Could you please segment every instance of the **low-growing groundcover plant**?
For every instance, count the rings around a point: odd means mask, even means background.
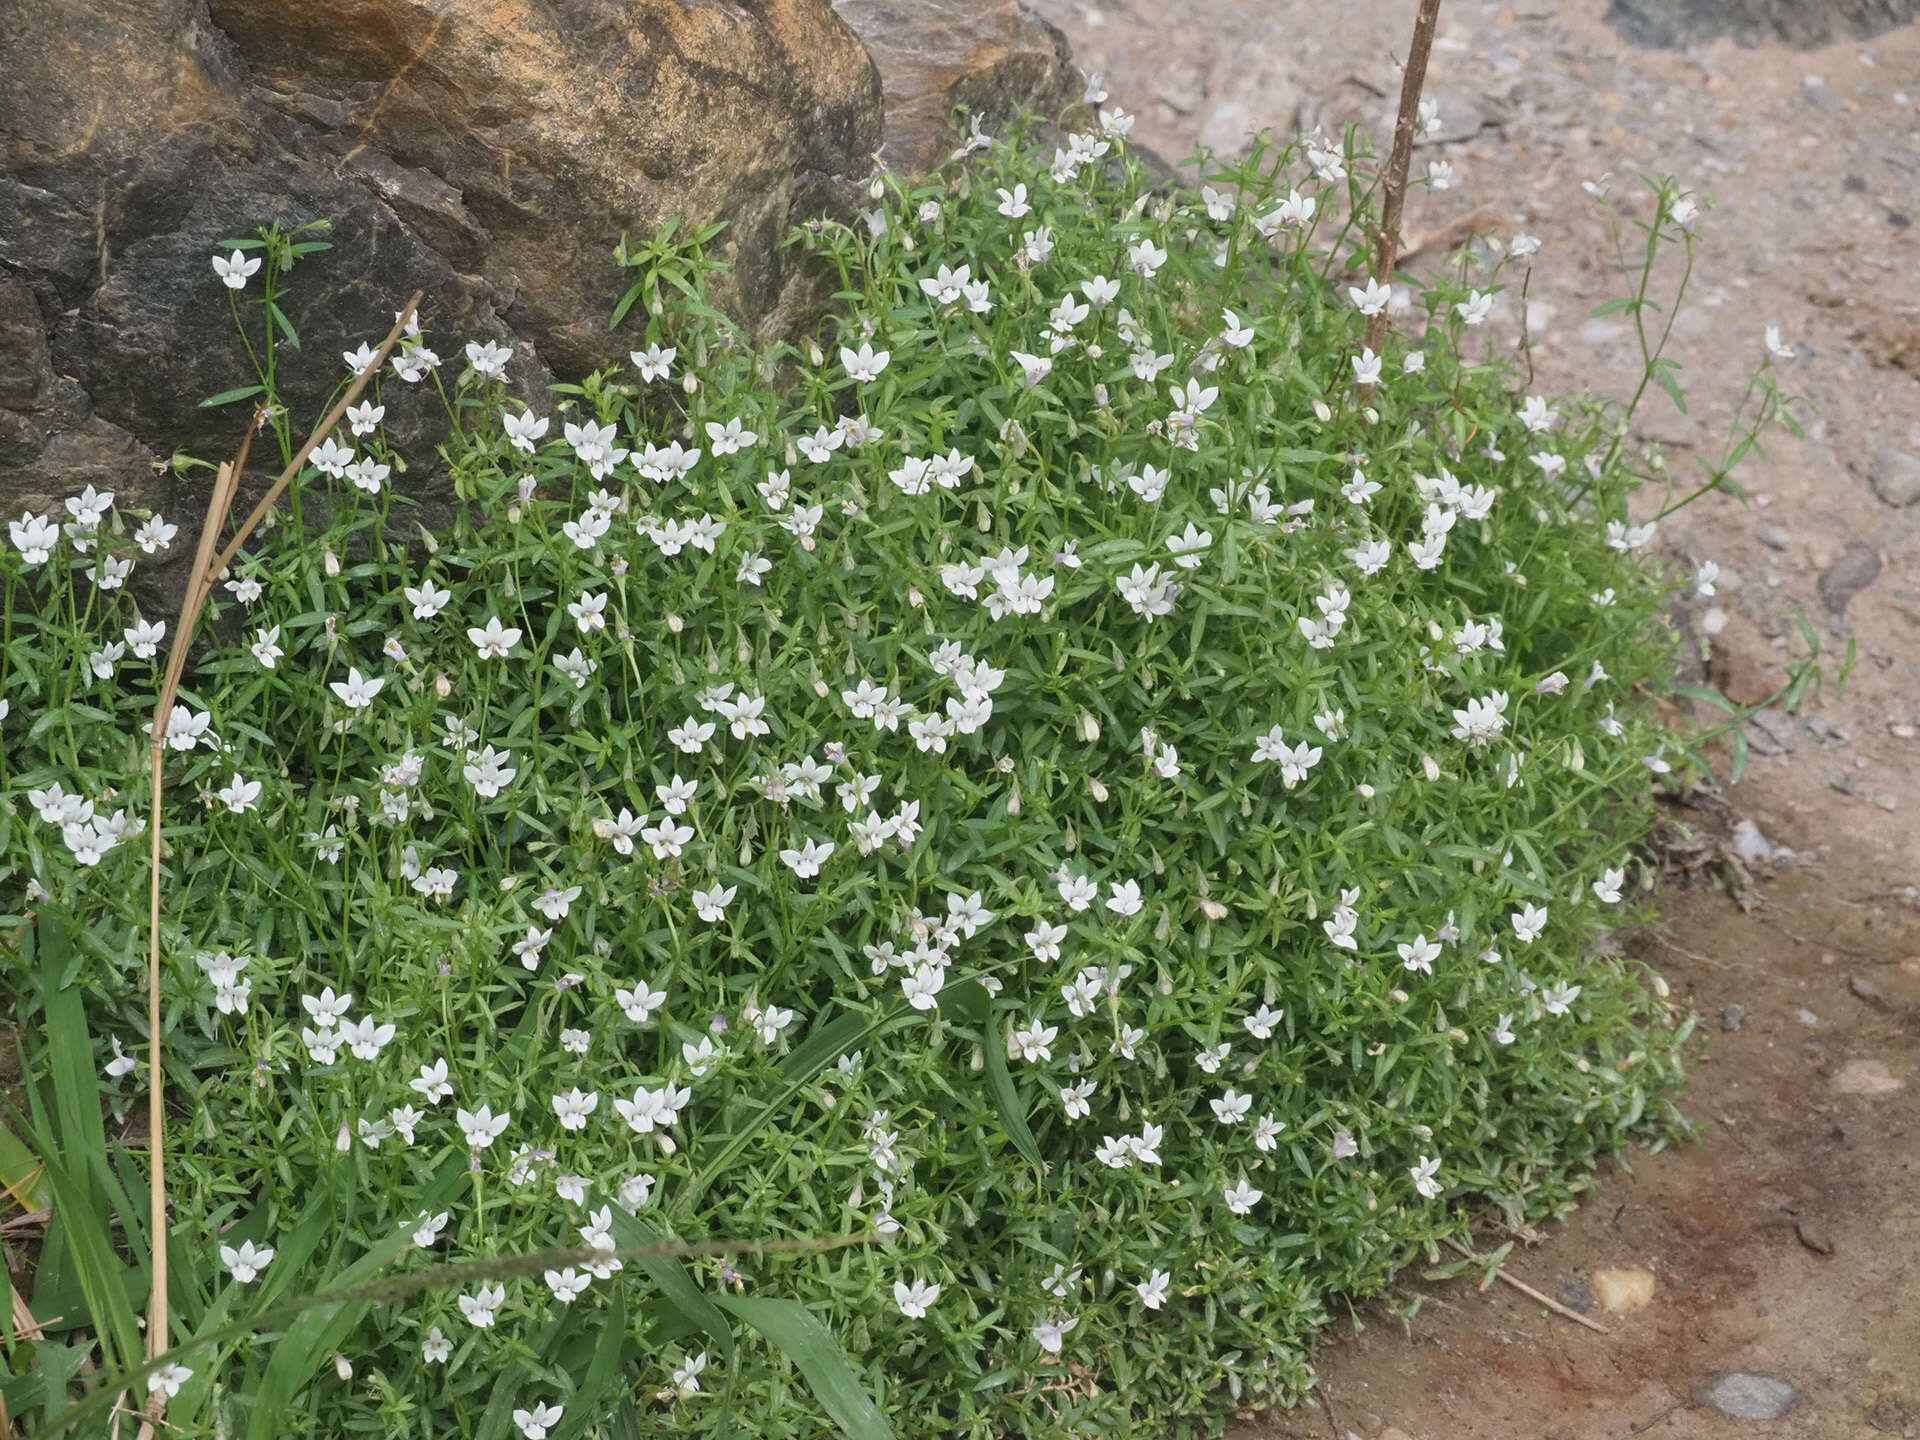
[[[164,994],[175,1343],[333,1284],[565,1247],[587,1255],[229,1332],[147,1376],[184,1435],[623,1436],[647,1431],[928,1436],[1148,1433],[1303,1394],[1315,1329],[1487,1204],[1515,1223],[1565,1209],[1598,1155],[1669,1131],[1687,1031],[1659,981],[1595,942],[1645,885],[1633,856],[1672,743],[1636,697],[1667,685],[1672,655],[1619,411],[1525,395],[1476,328],[1535,244],[1485,246],[1413,300],[1381,356],[1361,349],[1365,313],[1390,297],[1350,275],[1373,203],[1372,159],[1353,135],[1261,145],[1195,197],[1155,190],[1128,151],[1124,115],[1093,110],[1051,157],[1015,134],[912,189],[879,185],[870,215],[801,235],[842,284],[820,340],[762,353],[704,302],[706,232],[634,250],[633,368],[514,399],[502,346],[412,334],[301,473],[291,507],[219,583],[166,735]],[[8,524],[0,838],[18,905],[6,982],[26,1034],[32,1132],[65,1194],[40,1260],[35,1313],[68,1317],[0,1376],[12,1415],[58,1418],[90,1353],[131,1369],[147,1258],[135,1104],[145,1077],[146,734],[170,624],[130,599],[130,572],[193,534],[92,490]],[[412,385],[445,397],[457,516],[436,536],[419,528],[382,420]],[[256,334],[301,250],[275,229],[214,262]],[[636,1264],[610,1252],[660,1239],[815,1240],[851,1234],[866,1244]],[[1649,190],[1648,244],[1690,244],[1671,184]]]

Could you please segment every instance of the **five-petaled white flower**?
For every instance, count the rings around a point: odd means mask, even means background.
[[[893,1291],[896,1304],[901,1313],[909,1319],[923,1319],[929,1308],[937,1301],[942,1289],[940,1285],[927,1282],[916,1278],[910,1284],[900,1281],[894,1282]]]
[[[244,289],[249,278],[260,270],[262,259],[258,257],[248,258],[241,249],[234,249],[226,258],[217,254],[212,257],[212,268],[225,286],[236,291]]]
[[[331,682],[331,689],[350,710],[360,710],[369,707],[386,682],[384,678],[364,678],[357,668],[350,668],[348,680]]]
[[[504,626],[497,615],[490,618],[484,627],[470,627],[467,631],[467,636],[478,652],[480,659],[498,659],[505,658],[522,637],[522,630]]]
[[[249,1239],[236,1248],[223,1244],[218,1248],[221,1260],[231,1273],[237,1283],[246,1284],[253,1282],[264,1269],[274,1258],[276,1252],[270,1247],[258,1246]]]

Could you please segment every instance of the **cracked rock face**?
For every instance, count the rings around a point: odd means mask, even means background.
[[[0,503],[12,508],[95,481],[136,502],[167,503],[152,462],[177,452],[220,457],[233,447],[241,417],[198,407],[202,398],[253,379],[210,259],[219,243],[272,221],[330,220],[332,249],[296,269],[287,311],[304,344],[278,350],[282,384],[299,422],[311,418],[345,373],[339,352],[386,333],[397,305],[420,288],[431,339],[451,363],[459,340],[493,338],[516,346],[511,378],[528,385],[619,361],[633,341],[605,324],[625,284],[611,252],[622,233],[647,234],[670,216],[729,223],[718,249],[734,266],[720,304],[748,325],[776,330],[809,304],[786,230],[811,214],[849,211],[883,141],[880,81],[860,41],[824,0],[568,0],[10,0],[0,53]],[[433,439],[437,421],[418,391],[390,409],[405,442]]]
[[[1682,48],[1707,44],[1725,35],[1746,46],[1775,43],[1812,48],[1852,38],[1867,39],[1911,22],[1920,11],[1920,0],[1613,0],[1605,17],[1633,44],[1657,48]]]

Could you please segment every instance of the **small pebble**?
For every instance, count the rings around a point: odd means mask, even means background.
[[[1834,1088],[1840,1093],[1864,1096],[1875,1096],[1896,1092],[1904,1088],[1905,1081],[1893,1075],[1884,1063],[1876,1060],[1855,1059],[1847,1062],[1833,1077]]]
[[[1797,1386],[1782,1378],[1763,1374],[1729,1373],[1712,1377],[1695,1391],[1696,1401],[1737,1419],[1770,1420],[1778,1418],[1798,1396]]]
[[[1771,527],[1759,532],[1758,538],[1768,548],[1778,551],[1786,551],[1792,543],[1791,533],[1783,528]]]
[[[1815,1013],[1805,1008],[1801,1008],[1796,1011],[1796,1019],[1802,1024],[1809,1027],[1816,1026],[1820,1023],[1819,1018]]]
[[[1650,1302],[1655,1292],[1655,1278],[1647,1269],[1633,1268],[1600,1270],[1594,1273],[1591,1288],[1599,1303],[1609,1312],[1618,1313],[1639,1309]]]
[[[1739,1030],[1743,1022],[1744,1013],[1742,1007],[1735,1005],[1726,1007],[1721,1013],[1720,1022],[1723,1032],[1730,1033]]]
[[[1854,976],[1849,978],[1849,989],[1853,995],[1875,1008],[1882,1009],[1889,1009],[1890,1002],[1886,992],[1873,981],[1863,976]]]
[[[1795,1224],[1796,1236],[1805,1248],[1825,1256],[1833,1255],[1834,1247],[1830,1232],[1820,1221],[1809,1217],[1800,1217]]]

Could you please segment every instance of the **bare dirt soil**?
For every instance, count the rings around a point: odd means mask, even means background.
[[[1704,1018],[1687,1109],[1699,1132],[1694,1143],[1611,1167],[1570,1224],[1520,1238],[1506,1270],[1606,1327],[1595,1335],[1510,1290],[1404,1276],[1394,1295],[1342,1322],[1317,1359],[1323,1404],[1246,1423],[1242,1439],[1705,1440],[1751,1434],[1818,1439],[1920,1435],[1920,429],[1920,27],[1811,51],[1717,42],[1688,52],[1637,50],[1603,22],[1601,1],[1445,5],[1426,92],[1440,103],[1438,142],[1415,155],[1453,163],[1457,187],[1409,200],[1411,269],[1437,268],[1472,229],[1545,238],[1526,300],[1504,295],[1492,341],[1517,353],[1527,335],[1540,391],[1626,395],[1640,376],[1640,355],[1622,316],[1590,318],[1592,307],[1623,292],[1603,217],[1580,185],[1610,173],[1615,197],[1630,196],[1641,174],[1668,172],[1710,198],[1693,285],[1674,332],[1690,413],[1659,399],[1643,408],[1639,432],[1664,444],[1682,482],[1718,453],[1769,323],[1797,346],[1784,383],[1804,399],[1805,439],[1776,433],[1738,477],[1750,498],[1713,495],[1666,521],[1659,542],[1677,559],[1721,565],[1717,595],[1690,601],[1682,615],[1706,676],[1743,704],[1764,699],[1807,652],[1794,612],[1813,626],[1829,682],[1800,717],[1769,714],[1749,727],[1752,767],[1719,805],[1679,814],[1699,835],[1698,865],[1682,864],[1658,928],[1624,936]],[[1232,156],[1254,130],[1357,119],[1386,134],[1414,8],[1409,0],[1033,0],[1139,121],[1135,137],[1175,160],[1202,142]],[[1832,683],[1851,642],[1856,662],[1841,696]]]

